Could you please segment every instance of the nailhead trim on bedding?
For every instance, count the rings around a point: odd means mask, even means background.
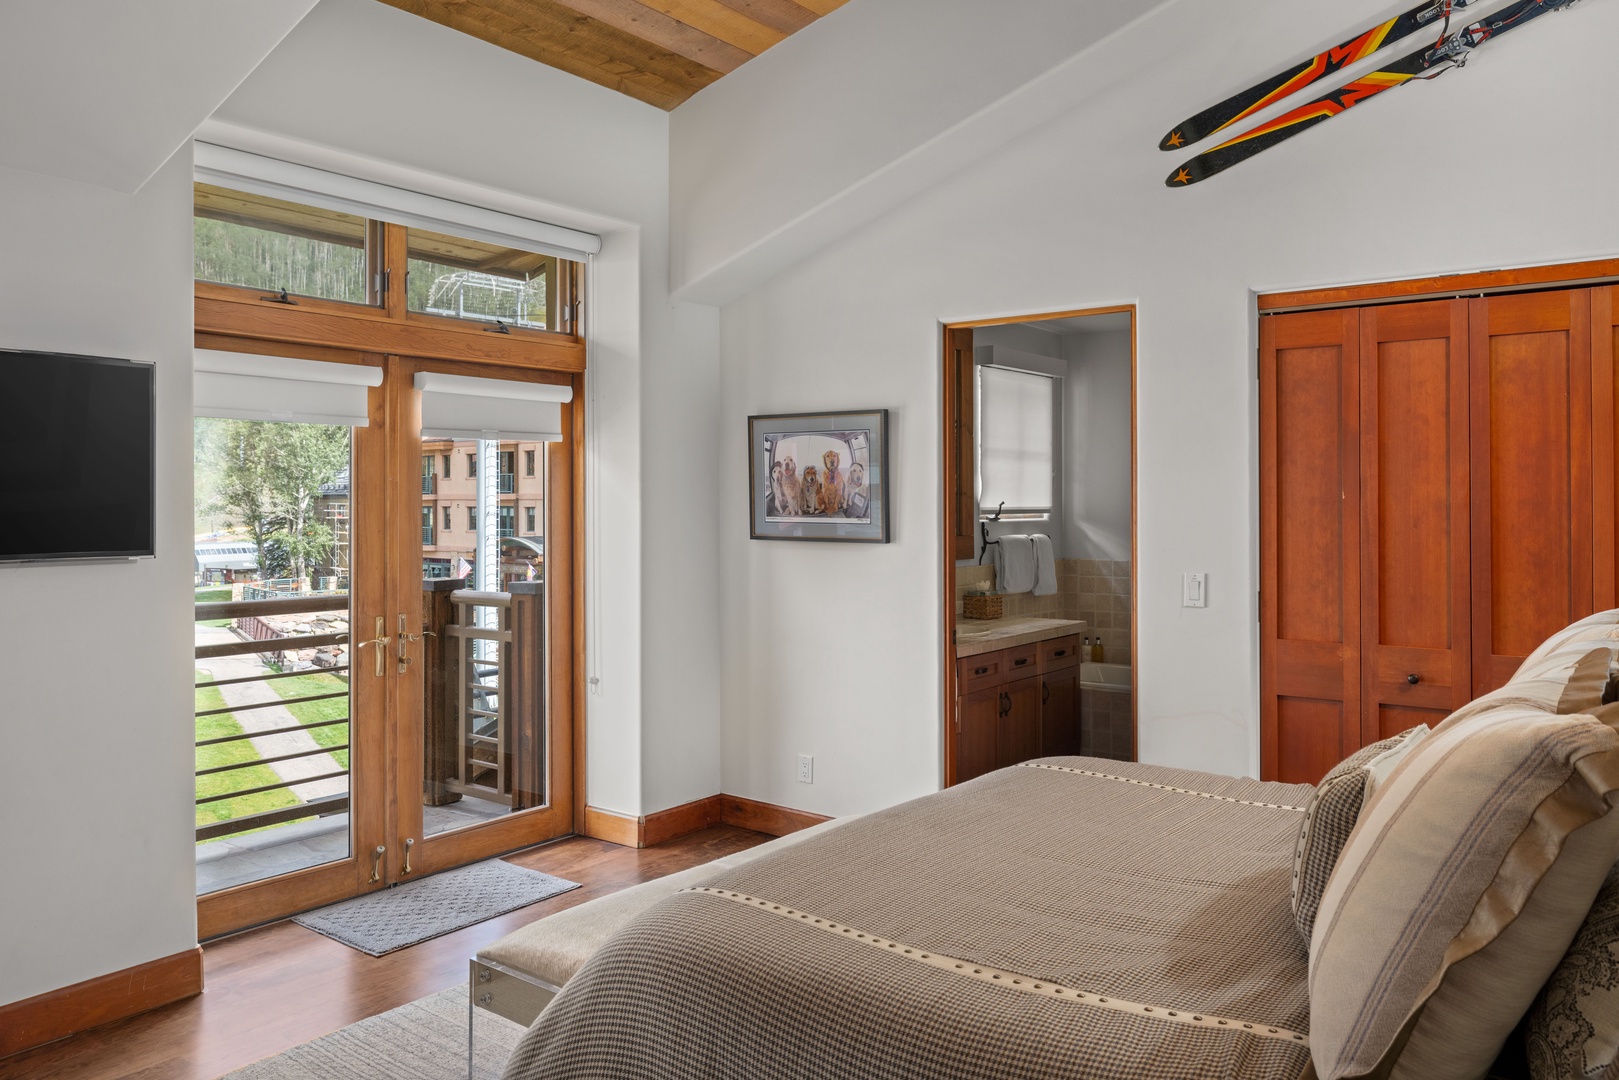
[[[1270,809],[1304,812],[1307,807],[1261,802],[1234,798],[1217,794],[1182,788],[1089,770],[1035,762],[1022,762],[1016,767],[1040,769],[1080,775],[1204,798],[1224,802]]]
[[[884,952],[890,952],[937,969],[1014,990],[1160,1020],[1216,1030],[1223,1029],[1308,1046],[1308,1036],[1296,1031],[1184,1010],[1133,1002],[1034,979],[1024,974],[979,965],[954,957],[927,952],[919,948],[884,939],[771,901],[713,887],[686,888],[680,892],[709,895],[763,911]],[[1303,809],[1278,805],[1280,809]],[[1085,770],[1061,769],[1072,773]],[[1055,766],[1030,766],[1059,769]]]

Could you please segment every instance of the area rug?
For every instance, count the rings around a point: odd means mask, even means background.
[[[443,935],[579,887],[577,883],[494,859],[334,904],[296,917],[293,921],[374,957]]]
[[[465,986],[458,986],[359,1022],[229,1074],[221,1080],[464,1080],[467,1076],[467,999]],[[480,1009],[474,1012],[474,1080],[497,1079],[525,1028]]]

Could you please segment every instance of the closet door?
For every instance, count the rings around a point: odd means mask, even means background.
[[[1435,725],[1472,697],[1470,671],[1468,301],[1455,300],[1365,308],[1361,313],[1361,359],[1362,577],[1363,743],[1370,743],[1421,723]]]
[[[1473,600],[1473,696],[1501,687],[1543,638],[1594,610],[1594,501],[1592,434],[1591,294],[1587,289],[1488,297],[1470,301]]]
[[[1595,488],[1593,533],[1594,583],[1593,607],[1600,611],[1619,606],[1619,539],[1616,535],[1616,509],[1619,505],[1619,370],[1619,287],[1601,287],[1591,292],[1592,316],[1593,479]]]
[[[1339,310],[1268,316],[1261,320],[1260,458],[1261,478],[1261,669],[1262,777],[1287,782],[1314,782],[1361,743],[1359,311]]]

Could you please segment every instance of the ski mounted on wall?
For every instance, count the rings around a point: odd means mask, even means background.
[[[1168,151],[1186,147],[1220,131],[1420,30],[1428,28],[1442,28],[1436,40],[1441,40],[1448,34],[1450,14],[1481,0],[1427,0],[1422,4],[1324,51],[1316,56],[1238,93],[1184,121],[1164,136],[1159,145],[1160,150]]]
[[[1190,186],[1254,156],[1389,89],[1416,79],[1430,79],[1465,64],[1472,49],[1545,13],[1567,7],[1578,0],[1521,0],[1444,38],[1439,44],[1420,49],[1343,85],[1264,124],[1258,126],[1188,160],[1164,181],[1171,188]]]

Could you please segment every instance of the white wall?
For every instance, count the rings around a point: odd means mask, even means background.
[[[472,185],[462,197],[503,208],[501,194],[545,203],[549,220],[605,233],[591,303],[596,328],[589,378],[594,387],[599,454],[592,478],[597,509],[589,520],[592,675],[601,680],[588,699],[588,799],[604,809],[639,815],[718,791],[718,525],[713,515],[721,434],[717,416],[717,312],[669,300],[667,236],[668,114],[650,106],[372,0],[324,0],[216,112],[216,121],[320,145],[426,174],[428,183]]]
[[[1061,557],[1075,559],[1127,560],[1131,559],[1131,333],[1127,330],[1102,333],[1081,332],[1062,335],[1061,346],[1068,365],[1064,387],[1063,490],[1058,546]]]
[[[0,766],[0,1004],[186,950],[195,945],[192,707],[189,693],[191,576],[191,162],[189,148],[169,161],[136,195],[0,168],[0,347],[86,353],[156,362],[159,479],[156,560],[80,566],[0,566],[0,730],[5,741]]]
[[[837,815],[872,808],[936,788],[941,770],[940,323],[1135,302],[1139,305],[1139,595],[1140,751],[1146,760],[1242,774],[1258,767],[1255,291],[1619,254],[1619,217],[1610,212],[1619,143],[1590,133],[1611,131],[1619,74],[1607,55],[1619,34],[1619,5],[1583,5],[1487,45],[1464,71],[1397,90],[1197,188],[1173,192],[1162,185],[1176,159],[1155,149],[1169,123],[1384,10],[1374,2],[1293,4],[1292,0],[1186,0],[1142,20],[986,118],[1012,128],[1039,117],[1032,132],[950,176],[880,220],[726,306],[721,320],[725,423],[739,433],[746,414],[877,404],[892,409],[894,543],[881,547],[753,542],[735,523],[724,531],[724,790]],[[776,91],[769,53],[726,79],[768,111]],[[745,513],[744,461],[738,453],[723,459],[724,520],[741,523]],[[1208,608],[1180,608],[1179,575],[1193,569],[1211,575]],[[931,6],[939,20],[974,20],[976,4],[952,0]],[[792,754],[817,754],[814,786],[793,783]]]

